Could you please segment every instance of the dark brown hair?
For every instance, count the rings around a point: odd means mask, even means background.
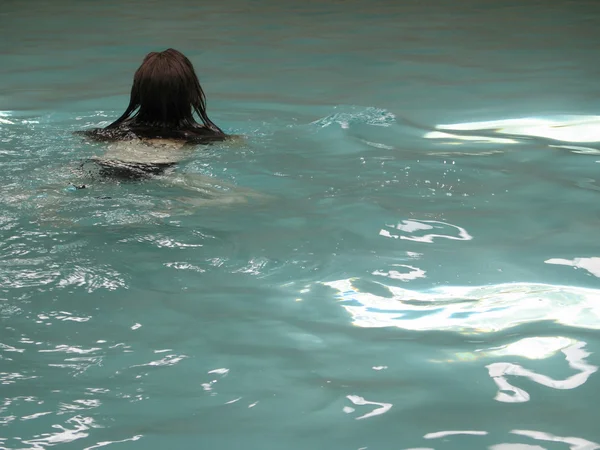
[[[195,132],[212,131],[214,135],[226,136],[224,132],[209,119],[206,112],[206,99],[193,66],[189,59],[178,51],[171,48],[161,52],[152,52],[147,55],[135,73],[128,107],[121,117],[106,127],[107,130],[114,129],[124,126],[131,128],[142,127],[146,128],[167,129],[185,132]],[[194,111],[202,121],[202,126],[194,119]]]

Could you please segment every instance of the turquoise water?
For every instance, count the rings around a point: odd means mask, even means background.
[[[599,397],[600,247],[597,243],[600,189],[600,130],[597,49],[599,7],[592,2],[391,2],[359,0],[328,2],[223,1],[210,5],[188,2],[3,1],[0,7],[0,230],[0,449],[83,448],[161,449],[165,448],[330,449],[600,449],[596,410]],[[208,116],[221,127],[246,139],[197,149],[166,176],[140,183],[89,180],[77,170],[77,161],[107,152],[106,145],[85,143],[71,131],[106,124],[124,110],[133,73],[147,52],[171,47],[181,50],[192,59],[208,97]],[[69,182],[90,184],[86,190],[66,191]]]

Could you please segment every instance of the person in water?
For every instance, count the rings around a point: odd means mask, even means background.
[[[129,104],[124,113],[116,120],[104,128],[97,128],[76,132],[95,140],[115,143],[104,156],[91,158],[99,169],[101,178],[136,179],[161,174],[168,168],[174,166],[183,154],[179,149],[186,144],[207,144],[212,142],[225,140],[229,136],[210,120],[206,111],[206,98],[193,66],[189,59],[177,50],[171,48],[161,52],[148,53],[134,75]],[[198,116],[200,123],[195,120],[194,113]],[[91,175],[96,171],[92,169],[88,171]]]
[[[146,140],[168,140],[195,143],[209,143],[226,139],[227,135],[209,119],[206,110],[206,98],[193,66],[189,59],[177,50],[170,48],[161,52],[148,53],[134,75],[129,104],[124,113],[116,120],[104,128],[99,128],[83,131],[84,135],[97,140],[110,141],[117,141],[137,139]],[[195,112],[202,123],[198,123],[194,117]]]

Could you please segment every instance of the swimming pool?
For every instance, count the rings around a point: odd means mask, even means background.
[[[165,448],[332,449],[599,448],[600,436],[596,422],[600,312],[600,249],[597,243],[600,154],[596,53],[598,9],[593,2],[464,2],[459,4],[373,1],[290,2],[225,0],[214,5],[128,1],[80,2],[4,1],[0,10],[0,162],[1,200],[0,285],[0,448]],[[207,95],[209,117],[228,132],[246,135],[246,140],[198,148],[167,176],[139,183],[92,182],[82,191],[67,187],[83,181],[77,162],[106,151],[102,144],[89,144],[71,132],[108,123],[125,109],[133,71],[147,52],[169,47],[180,49],[193,61]],[[186,182],[190,176],[203,180],[202,186]]]

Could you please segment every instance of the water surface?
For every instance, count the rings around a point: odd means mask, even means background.
[[[600,448],[597,420],[600,310],[600,249],[597,243],[600,154],[597,53],[599,8],[594,2],[391,2],[362,0],[319,2],[224,1],[212,4],[119,1],[89,2],[4,0],[0,8],[0,229],[0,447],[8,449],[79,448],[417,449],[587,449]],[[107,124],[124,111],[133,73],[147,52],[169,47],[180,49],[193,61],[207,95],[209,116],[221,127],[246,139],[195,149],[169,175],[137,184],[88,179],[77,169],[79,161],[108,151],[71,134],[74,130]],[[88,189],[68,190],[69,183],[84,183]]]

